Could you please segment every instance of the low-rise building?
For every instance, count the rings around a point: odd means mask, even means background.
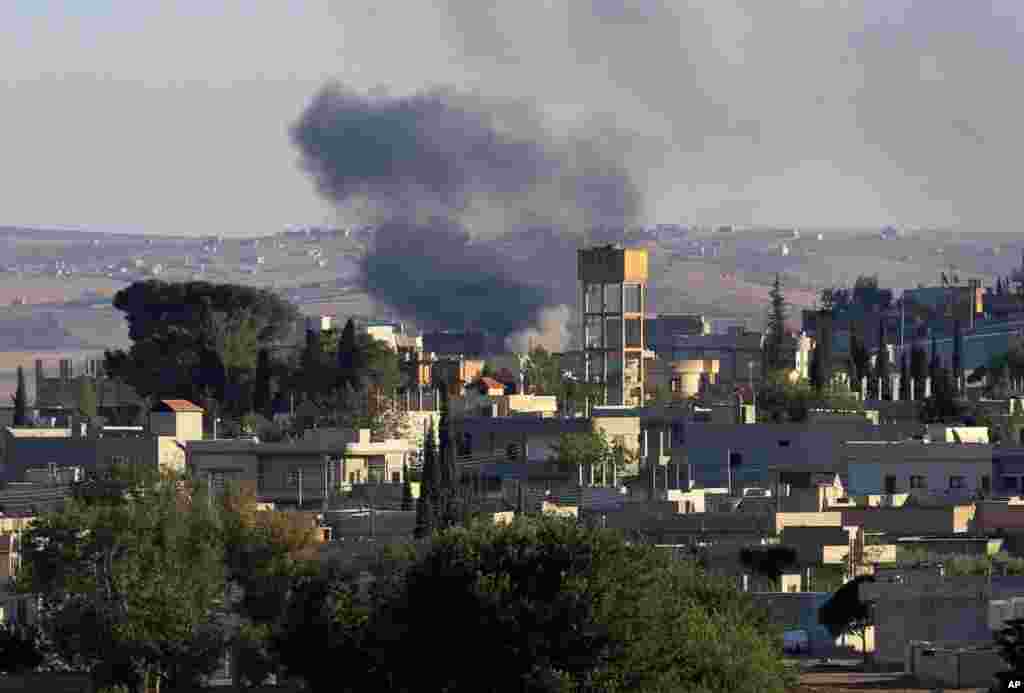
[[[208,481],[213,488],[221,488],[227,483],[254,484],[257,495],[263,500],[284,505],[321,503],[366,483],[400,486],[405,480],[404,473],[411,460],[414,447],[409,441],[402,439],[373,442],[368,428],[355,434],[340,432],[334,435],[319,431],[313,432],[309,439],[288,443],[265,443],[239,440],[195,441],[187,445],[188,465],[193,474]]]
[[[911,441],[852,441],[844,444],[842,454],[849,471],[848,491],[852,495],[887,494],[909,493],[921,502],[954,502],[969,501],[992,492],[992,446],[984,443],[957,443]]]
[[[27,469],[81,467],[88,476],[117,463],[150,466],[183,471],[185,467],[185,444],[202,439],[202,408],[186,400],[160,400],[150,413],[148,430],[141,427],[106,427],[96,421],[89,422],[76,416],[69,427],[61,428],[23,428],[7,427],[4,432],[4,464],[0,476],[0,482],[23,481]]]

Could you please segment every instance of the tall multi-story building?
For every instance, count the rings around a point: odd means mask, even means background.
[[[648,251],[643,248],[625,248],[610,245],[578,250],[578,278],[581,283],[581,302],[580,307],[585,376],[587,381],[605,383],[605,405],[640,406],[644,401],[644,377],[645,325],[648,271]]]

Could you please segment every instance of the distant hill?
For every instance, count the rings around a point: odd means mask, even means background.
[[[25,317],[20,317],[0,320],[0,351],[35,351],[46,350],[65,351],[94,349],[99,348],[71,334],[53,313],[44,313]]]

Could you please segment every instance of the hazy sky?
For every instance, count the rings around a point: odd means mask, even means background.
[[[580,1],[568,0],[488,2],[317,0],[296,1],[8,0],[0,3],[0,223],[166,233],[245,235],[275,232],[287,224],[327,222],[333,213],[301,170],[287,131],[322,85],[332,79],[358,90],[383,89],[399,95],[439,86],[537,102],[557,122],[604,116],[635,136],[625,161],[645,193],[645,216],[649,222],[764,223],[835,226],[901,224],[1017,231],[1021,144],[1024,3],[1014,0],[832,0]]]

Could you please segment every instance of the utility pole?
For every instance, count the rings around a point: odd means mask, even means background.
[[[732,454],[731,448],[727,448],[726,455],[727,481],[728,493],[731,497],[732,493],[733,487],[731,464]]]
[[[328,455],[324,455],[323,458],[323,501],[322,508],[325,513],[329,510],[329,492],[330,488],[329,477],[329,469],[330,461]]]

